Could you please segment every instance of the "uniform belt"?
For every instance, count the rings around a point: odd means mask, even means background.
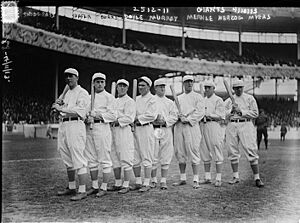
[[[93,121],[95,122],[93,123],[104,123],[104,121],[99,119],[97,119]]]
[[[167,127],[166,124],[162,124],[164,125],[153,125],[154,129],[155,128]]]
[[[117,127],[121,125],[118,123],[111,123],[111,127]]]
[[[203,123],[208,122],[214,121],[216,120],[206,118],[206,120],[203,119],[205,118],[201,119],[201,122],[205,122]]]
[[[230,120],[230,122],[249,122],[252,120],[250,119],[233,119],[235,120]]]
[[[82,119],[79,117],[68,117],[66,118],[62,118],[62,122],[71,121],[73,121],[78,120],[78,121]]]
[[[151,125],[153,123],[140,124],[142,123],[137,123],[136,126],[142,126]]]

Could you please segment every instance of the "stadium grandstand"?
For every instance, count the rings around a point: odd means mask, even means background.
[[[195,91],[200,91],[201,82],[207,79],[215,79],[217,95],[228,98],[221,79],[226,77],[230,82],[235,78],[243,79],[246,83],[245,90],[256,97],[260,108],[264,108],[270,117],[270,125],[280,125],[283,121],[292,127],[299,127],[300,119],[300,9],[296,8],[187,7],[51,7],[26,6],[18,8],[19,19],[13,23],[3,23],[2,50],[5,61],[5,70],[3,66],[3,83],[2,118],[3,122],[12,123],[44,124],[53,122],[50,116],[50,106],[64,88],[63,71],[70,66],[76,68],[80,74],[79,83],[90,92],[90,80],[95,71],[107,74],[107,91],[109,91],[112,82],[125,77],[131,84],[135,78],[146,75],[154,80],[159,77],[167,77],[169,83],[173,83],[178,94],[182,92],[182,75],[193,74],[196,80]],[[167,88],[167,95],[171,97],[171,92]],[[128,92],[133,92],[131,86]]]

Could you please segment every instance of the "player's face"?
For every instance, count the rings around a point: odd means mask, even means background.
[[[76,75],[72,74],[65,74],[65,78],[66,84],[68,84],[71,90],[72,88],[73,90],[74,86],[75,88],[78,82],[78,77]]]
[[[138,83],[138,85],[139,93],[143,96],[147,94],[150,90],[150,88],[148,84],[146,82],[142,81]]]
[[[214,87],[210,86],[204,86],[205,92],[205,94],[208,98],[212,96],[214,92]]]
[[[233,89],[235,93],[237,96],[241,96],[243,92],[243,87],[239,86],[240,87],[234,87]]]
[[[117,85],[118,98],[119,97],[121,97],[127,94],[128,88],[129,87],[125,84],[121,83]]]
[[[94,84],[95,92],[98,93],[103,91],[106,85],[106,81],[103,79],[97,78],[94,80]]]
[[[193,89],[193,83],[195,83],[191,80],[187,80],[183,82],[183,86],[184,86],[185,93],[190,93]]]
[[[159,97],[163,97],[165,94],[165,85],[157,85],[156,87],[155,85],[155,89],[156,95],[158,95]]]

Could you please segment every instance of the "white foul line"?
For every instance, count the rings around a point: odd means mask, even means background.
[[[54,160],[58,160],[62,158],[49,158],[47,159],[28,159],[14,160],[10,160],[6,161],[2,160],[2,163],[7,163],[22,162],[30,162],[39,161],[43,161],[48,160],[46,161]]]

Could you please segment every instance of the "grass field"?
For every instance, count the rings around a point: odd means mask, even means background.
[[[44,139],[24,139],[22,135],[10,134],[4,134],[2,140],[2,222],[298,222],[300,218],[300,140],[287,140],[283,142],[272,139],[269,151],[259,150],[260,160],[261,177],[265,183],[265,187],[260,189],[255,187],[249,164],[243,156],[240,162],[240,183],[232,186],[225,182],[231,179],[231,171],[230,164],[226,158],[222,177],[223,183],[222,187],[216,188],[212,185],[204,185],[195,191],[192,187],[192,173],[190,164],[187,169],[188,177],[188,185],[176,187],[170,185],[179,179],[179,172],[177,163],[174,158],[170,168],[168,183],[169,189],[165,191],[154,189],[147,193],[141,194],[135,191],[122,195],[112,192],[102,198],[90,197],[78,202],[71,202],[68,197],[57,197],[56,192],[67,185],[65,168],[56,151],[56,140]],[[204,173],[201,165],[201,178]],[[112,174],[111,183],[115,180]]]

